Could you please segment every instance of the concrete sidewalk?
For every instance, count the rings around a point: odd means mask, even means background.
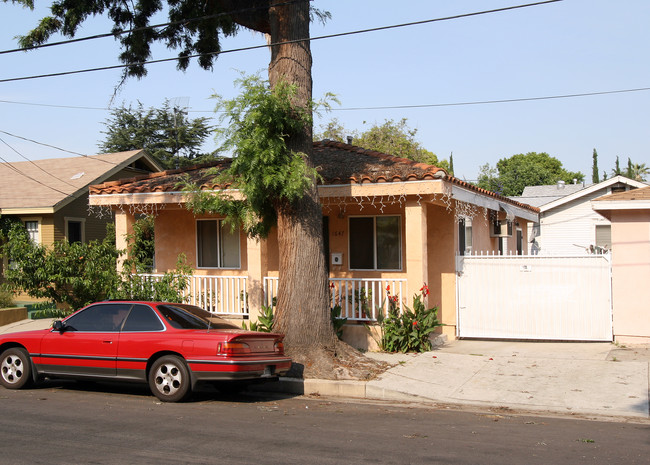
[[[357,381],[303,380],[282,379],[277,385],[267,385],[271,389],[296,393],[400,401],[455,404],[505,409],[515,411],[534,411],[564,414],[644,419],[650,419],[650,346],[619,346],[609,343],[576,343],[516,342],[459,340],[446,343],[433,351],[420,354],[400,354],[368,353],[367,356],[390,363],[394,366],[373,381]],[[18,331],[48,328],[54,319],[23,320],[0,328],[0,334]]]
[[[650,418],[650,346],[620,347],[610,343],[571,343],[515,342],[459,340],[448,343],[434,351],[421,354],[367,354],[374,358],[398,364],[377,379],[366,383],[366,397],[399,400],[418,398],[435,402],[529,411],[539,411],[566,414]]]

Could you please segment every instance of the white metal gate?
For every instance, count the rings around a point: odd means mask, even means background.
[[[575,257],[523,256],[457,256],[457,337],[512,339],[551,340],[613,341],[611,290],[611,264],[609,255],[590,255]]]

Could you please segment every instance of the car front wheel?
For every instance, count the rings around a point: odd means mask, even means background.
[[[19,389],[27,386],[32,382],[31,363],[28,353],[23,349],[18,347],[5,350],[0,357],[0,382],[5,388],[12,389]]]
[[[149,385],[152,392],[157,398],[165,402],[177,402],[181,401],[187,397],[191,391],[191,383],[189,370],[186,365],[183,359],[177,356],[169,355],[160,358],[154,362],[149,373]]]

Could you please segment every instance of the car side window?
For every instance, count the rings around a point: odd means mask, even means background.
[[[122,329],[122,332],[151,332],[164,330],[164,326],[152,308],[145,305],[134,305],[126,320]]]
[[[125,303],[112,303],[110,304],[99,304],[91,306],[81,311],[67,319],[65,323],[67,328],[72,330],[88,332],[115,332],[120,331],[123,323],[133,304]]]

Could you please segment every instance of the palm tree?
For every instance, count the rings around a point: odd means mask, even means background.
[[[646,181],[645,175],[650,174],[650,168],[644,163],[640,164],[636,163],[632,165],[631,170],[632,177],[637,181]]]

